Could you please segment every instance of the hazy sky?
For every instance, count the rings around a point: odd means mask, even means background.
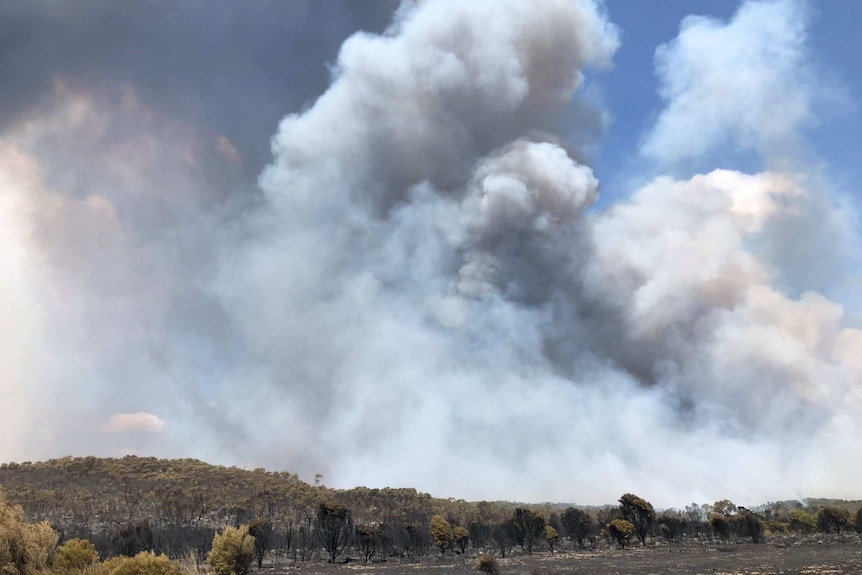
[[[35,460],[72,454],[195,457],[216,463],[289,470],[337,486],[413,486],[440,496],[605,503],[631,490],[664,507],[729,498],[741,505],[804,496],[861,497],[856,480],[862,472],[862,243],[860,239],[860,74],[855,31],[862,9],[852,0],[649,1],[535,0],[325,1],[33,2],[0,4],[0,460]]]

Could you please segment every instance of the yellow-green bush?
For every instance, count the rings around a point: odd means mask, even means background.
[[[56,546],[58,536],[47,523],[26,523],[21,507],[8,504],[0,492],[0,572],[4,575],[35,575],[45,570]]]
[[[115,557],[99,565],[96,571],[98,575],[183,575],[179,565],[173,562],[166,555],[157,555],[152,552],[143,551],[132,557]]]
[[[53,566],[64,573],[81,571],[92,565],[96,564],[99,560],[99,556],[93,544],[89,541],[85,539],[70,539],[57,549],[53,562]]]
[[[249,570],[253,560],[254,548],[254,538],[249,534],[247,524],[238,528],[228,527],[214,537],[212,547],[207,559],[211,572],[215,575],[245,575]]]

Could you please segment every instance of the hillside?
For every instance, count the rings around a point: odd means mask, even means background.
[[[108,553],[130,552],[152,546],[169,553],[181,553],[186,547],[206,548],[215,530],[225,525],[237,525],[258,517],[267,517],[280,528],[286,538],[310,536],[318,505],[325,501],[333,501],[350,509],[355,523],[385,524],[396,530],[424,532],[428,516],[441,513],[459,524],[500,520],[515,506],[507,503],[473,503],[452,499],[437,499],[413,489],[373,489],[361,487],[345,490],[310,485],[290,473],[216,466],[192,459],[160,459],[149,457],[126,456],[122,458],[68,457],[36,463],[9,463],[0,465],[0,484],[10,502],[22,506],[29,520],[49,522],[64,535],[90,538]]]
[[[83,537],[93,541],[104,556],[131,554],[150,548],[176,557],[192,549],[200,555],[208,549],[214,533],[223,527],[258,521],[267,526],[270,547],[302,559],[314,557],[319,551],[319,513],[323,503],[345,510],[360,542],[360,534],[374,533],[382,555],[410,557],[427,553],[435,544],[428,522],[435,514],[443,517],[454,527],[463,526],[472,548],[496,547],[501,553],[523,544],[512,527],[513,518],[527,508],[544,524],[551,526],[573,545],[582,546],[608,536],[602,527],[623,516],[619,507],[577,508],[560,504],[525,505],[508,502],[476,502],[436,498],[409,488],[357,488],[338,490],[301,481],[295,474],[209,465],[196,459],[165,459],[130,456],[119,458],[69,457],[37,463],[9,463],[0,465],[0,485],[10,503],[20,505],[30,521],[48,521],[64,538]],[[805,504],[793,501],[764,504],[753,513],[724,501],[655,513],[645,534],[669,540],[750,537],[752,524],[768,536],[797,532],[850,530],[859,519],[860,502],[817,499]]]

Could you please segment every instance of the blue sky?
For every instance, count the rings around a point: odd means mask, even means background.
[[[597,81],[614,120],[601,142],[601,152],[596,159],[596,171],[615,182],[614,174],[627,169],[633,157],[637,156],[639,142],[654,120],[661,108],[654,65],[655,48],[675,38],[683,18],[692,14],[709,16],[726,21],[736,12],[739,3],[728,0],[664,0],[649,2],[637,2],[622,0],[607,0],[606,5],[611,20],[622,29],[622,45],[615,55],[613,71],[601,74]],[[862,3],[851,0],[826,0],[808,4],[812,13],[808,41],[811,59],[818,70],[841,92],[839,105],[822,109],[816,125],[810,127],[807,134],[815,151],[828,166],[829,175],[841,189],[857,198],[862,197],[858,184],[862,179],[859,151],[862,137],[859,103],[862,99],[862,70],[858,58],[861,47],[857,25],[862,19]],[[747,166],[727,165],[732,168]]]
[[[662,106],[658,93],[658,83],[654,66],[654,55],[658,46],[672,40],[678,33],[681,21],[696,8],[699,13],[727,20],[737,9],[737,2],[722,0],[695,2],[677,0],[650,2],[622,1],[606,3],[609,19],[621,28],[622,43],[615,56],[613,70],[602,74],[597,80],[602,87],[602,92],[613,119],[600,145],[601,152],[597,158],[596,170],[613,181],[624,183],[613,175],[626,170],[637,155],[640,141],[655,119]],[[609,195],[620,194],[610,186]]]

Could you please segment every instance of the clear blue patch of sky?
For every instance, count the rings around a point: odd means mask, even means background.
[[[726,21],[732,18],[741,3],[731,0],[606,0],[605,4],[610,18],[621,30],[622,44],[615,57],[613,70],[592,75],[593,88],[613,119],[592,159],[594,169],[602,183],[600,207],[630,194],[633,174],[643,174],[638,148],[642,138],[652,125],[663,105],[658,95],[658,84],[654,68],[654,55],[657,47],[676,38],[682,19],[691,14],[706,15]],[[862,17],[862,0],[823,0],[812,4],[813,13],[808,42],[813,63],[822,75],[843,88],[845,105],[821,111],[820,121],[810,129],[807,135],[817,157],[815,161],[825,162],[827,174],[842,191],[854,197],[857,205],[862,204],[860,149],[862,145],[862,122],[859,104],[862,100],[862,65],[859,60],[862,49],[862,38],[858,30]],[[718,166],[753,171],[758,166],[742,157],[719,158]]]
[[[856,198],[857,206],[862,205],[862,105],[862,36],[859,31],[862,20],[862,2],[855,0],[823,0],[813,4],[815,16],[810,37],[810,44],[815,62],[827,77],[843,86],[848,101],[836,110],[833,116],[824,118],[822,124],[813,130],[810,136],[816,150],[829,165],[829,176]]]

